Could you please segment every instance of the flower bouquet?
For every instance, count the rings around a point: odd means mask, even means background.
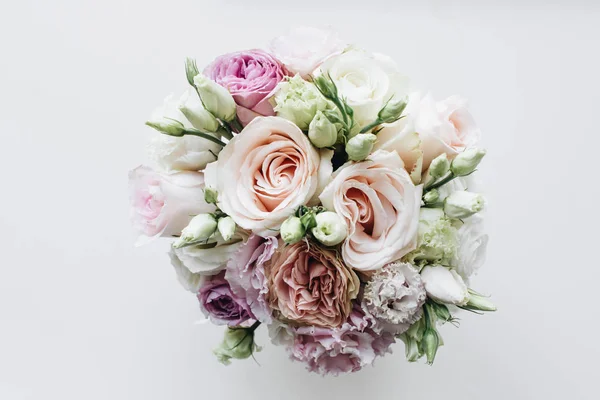
[[[439,101],[410,90],[408,81],[390,58],[350,46],[326,29],[300,28],[272,41],[270,51],[252,50],[222,55],[201,71],[191,58],[184,64],[189,88],[180,99],[168,98],[146,124],[158,131],[147,149],[154,168],[140,166],[130,173],[133,224],[140,232],[139,244],[161,236],[171,238],[170,260],[183,287],[196,295],[202,312],[212,323],[226,326],[223,343],[213,351],[222,363],[248,358],[259,349],[253,339],[259,325],[267,325],[272,342],[286,347],[291,358],[306,364],[308,370],[324,374],[355,372],[388,352],[397,339],[404,341],[407,360],[414,361],[424,357],[431,365],[442,342],[439,329],[443,323],[457,324],[456,314],[462,309],[474,312],[495,311],[495,305],[469,287],[469,279],[484,261],[487,237],[482,231],[483,196],[471,191],[472,174],[486,153],[478,146],[479,132],[462,98],[452,97]]]

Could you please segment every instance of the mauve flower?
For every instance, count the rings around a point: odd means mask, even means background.
[[[244,125],[248,124],[255,116],[270,116],[275,115],[273,108],[269,101],[277,85],[288,73],[279,61],[267,52],[260,50],[250,50],[222,55],[213,61],[204,71],[205,75],[220,85],[228,89],[238,106],[238,116]]]
[[[286,336],[291,359],[306,363],[309,371],[325,375],[338,375],[342,373],[356,372],[365,366],[373,363],[376,357],[391,353],[390,347],[395,341],[394,336],[387,332],[378,333],[375,329],[375,321],[358,304],[354,304],[352,312],[344,324],[338,328],[306,327],[293,327],[282,325],[271,332],[276,334],[279,339]]]
[[[197,295],[201,309],[207,318],[217,325],[239,326],[243,324],[250,325],[246,322],[255,319],[245,299],[239,297],[234,294],[229,284],[225,278],[225,273],[223,272],[205,280],[200,289]]]
[[[360,282],[357,276],[350,268],[345,265],[334,251],[322,248],[313,243],[309,245],[305,240],[283,248],[273,256],[267,265],[267,271],[269,282],[269,302],[272,309],[278,312],[281,318],[299,325],[311,325],[325,327],[338,327],[346,320],[352,309],[352,301],[358,294],[360,287]]]
[[[232,290],[235,295],[241,298],[245,298],[246,302],[249,306],[251,311],[258,321],[265,323],[271,323],[271,312],[266,299],[266,295],[268,291],[267,282],[264,266],[266,262],[270,260],[278,246],[277,238],[273,237],[263,238],[257,235],[252,235],[239,249],[232,257],[228,263],[225,276],[229,283]]]

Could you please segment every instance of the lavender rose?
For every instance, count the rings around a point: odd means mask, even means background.
[[[278,84],[288,73],[279,61],[269,54],[261,50],[248,50],[250,51],[236,52],[223,55],[214,60],[204,71],[205,75],[220,85],[228,89],[238,106],[238,116],[244,126],[257,116],[271,116],[275,114],[269,100]]]
[[[214,323],[218,325],[239,326],[244,324],[244,326],[249,325],[247,322],[255,318],[245,300],[235,295],[225,277],[225,273],[223,272],[206,280],[200,288],[197,297],[200,303],[200,307],[204,314]]]

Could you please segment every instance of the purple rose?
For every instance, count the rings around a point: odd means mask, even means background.
[[[230,284],[233,293],[239,297],[245,299],[256,319],[267,324],[271,322],[271,311],[265,298],[268,291],[267,280],[265,273],[264,264],[270,260],[278,246],[278,240],[274,237],[270,237],[264,238],[257,235],[252,235],[245,244],[244,243],[233,256],[227,265],[226,274],[226,278]]]
[[[197,295],[201,309],[206,316],[214,323],[220,325],[239,326],[250,320],[255,319],[248,305],[244,299],[237,296],[233,293],[229,284],[224,276],[225,272],[221,273],[207,279],[201,287]]]
[[[204,71],[205,75],[227,89],[233,97],[238,107],[237,114],[244,126],[257,116],[271,116],[275,114],[269,100],[278,84],[288,73],[279,61],[268,53],[261,50],[250,50],[246,51],[231,53],[223,55],[214,60]]]

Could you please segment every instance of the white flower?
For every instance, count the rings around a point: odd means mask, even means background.
[[[185,290],[189,291],[196,294],[205,281],[206,277],[204,275],[197,273],[192,273],[181,261],[175,254],[172,248],[169,254],[172,266],[174,267],[178,280]]]
[[[454,270],[441,266],[426,266],[421,272],[421,278],[424,284],[428,296],[434,300],[445,304],[464,305],[468,302],[469,296],[468,289],[460,275]]]
[[[313,83],[303,80],[298,74],[293,77],[279,83],[273,98],[275,105],[274,110],[277,115],[294,123],[302,130],[306,131],[309,127],[309,125],[319,110],[325,110],[328,106],[328,102],[321,94]]]
[[[458,230],[458,239],[459,245],[458,250],[452,264],[458,273],[467,281],[485,262],[488,239],[488,235],[483,232],[483,218],[478,215],[474,215],[473,217],[466,219],[463,225]]]
[[[407,93],[408,82],[407,78],[399,73],[397,66],[389,57],[379,54],[369,54],[361,50],[353,49],[327,60],[320,68],[318,73],[330,75],[337,87],[339,96],[345,98],[349,106],[353,108],[356,122],[361,126],[367,125],[377,119],[378,113],[390,98],[403,98]]]
[[[270,48],[275,57],[283,63],[288,71],[306,77],[311,73],[325,60],[335,54],[339,54],[345,48],[345,43],[340,40],[335,32],[325,29],[321,29],[313,27],[299,27],[292,30],[286,35],[275,38],[271,43]]]

